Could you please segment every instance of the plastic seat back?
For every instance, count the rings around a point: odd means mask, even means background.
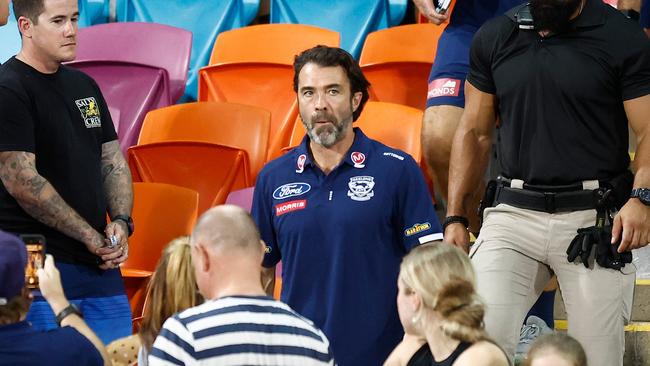
[[[421,158],[421,150],[420,137],[423,113],[421,110],[407,106],[390,103],[380,102],[367,102],[359,118],[354,124],[355,127],[359,127],[367,136],[380,142],[388,146],[401,150],[411,155],[416,162],[419,162]],[[301,121],[297,120],[292,135],[291,142],[291,146],[298,146],[305,134],[305,130]]]
[[[190,234],[198,214],[198,192],[182,187],[158,183],[133,183],[134,201],[132,215],[133,219],[137,226],[133,236],[129,238],[129,258],[122,264],[121,269],[128,297],[131,305],[133,317],[141,316],[145,298],[147,284],[150,276],[153,272],[164,248],[167,243],[176,237]]]
[[[111,61],[101,62],[75,62],[69,65],[90,75],[98,84],[106,101],[111,113],[122,151],[125,153],[127,148],[136,144],[145,115],[151,110],[170,105],[171,101],[168,90],[168,78],[165,70],[148,66],[129,63]]]
[[[274,63],[292,66],[296,55],[305,50],[320,44],[334,46],[340,46],[340,36],[338,32],[323,28],[301,24],[265,24],[250,26],[223,32],[217,38],[210,57],[210,65],[218,65],[238,63]]]
[[[369,91],[371,100],[402,104],[421,109],[426,109],[427,89],[427,81],[436,53],[438,40],[445,27],[429,24],[415,24],[390,28],[374,32],[368,35],[361,54],[360,65],[371,86]]]
[[[223,31],[246,26],[252,21],[257,14],[259,7],[259,0],[199,0],[165,1],[163,6],[160,0],[117,0],[117,10],[116,17],[119,22],[143,22],[164,24],[185,29],[193,33],[193,44],[189,72],[183,101],[197,100],[197,78],[200,67],[207,65],[213,45],[218,34]],[[176,45],[166,40],[163,44],[169,49],[173,49]]]
[[[133,234],[129,239],[129,258],[121,267],[125,269],[133,269],[149,271],[153,272],[163,249],[168,242],[177,237],[190,234],[198,214],[199,194],[195,191],[184,187],[161,183],[151,183],[133,182],[134,199],[132,217],[137,226]]]
[[[225,203],[235,205],[240,207],[244,209],[250,213],[252,208],[252,204],[254,191],[254,187],[250,187],[239,190],[230,192],[227,198]]]
[[[296,96],[292,89],[293,77],[293,62],[295,55],[306,49],[319,44],[339,46],[339,33],[314,27],[301,25],[258,25],[225,32],[219,35],[215,44],[210,66],[200,69],[199,100],[231,102],[258,106],[271,111],[271,124],[267,158],[277,156],[283,147],[287,146],[295,118],[298,114]]]
[[[149,66],[166,70],[169,80],[169,92],[172,102],[178,101],[183,94],[187,80],[192,42],[192,33],[184,29],[160,24],[136,22],[129,23],[111,23],[80,29],[77,36],[78,42],[77,54],[75,62],[95,62],[116,61]]]
[[[150,144],[139,145],[129,148],[127,155],[129,165],[134,181],[166,183],[185,187],[199,192],[199,214],[213,206],[224,203],[230,191],[247,187],[251,185],[248,176],[248,158],[246,152],[240,149],[214,144],[199,142],[162,142]]]
[[[187,74],[191,44],[191,33],[182,29],[157,24],[139,23],[113,23],[79,29],[77,59],[67,65],[89,74],[99,85],[110,109],[123,152],[136,143],[144,117],[148,111],[170,105],[182,95]],[[170,49],[169,43],[176,45]]]
[[[137,144],[147,144],[166,141],[197,141],[217,144],[245,150],[248,155],[250,166],[249,176],[253,181],[266,160],[271,116],[269,112],[261,108],[239,104],[215,102],[203,102],[181,104],[155,110],[148,113],[143,124]]]
[[[341,46],[358,59],[366,35],[371,32],[399,24],[403,18],[407,7],[407,2],[403,0],[368,0],[360,1],[338,0],[313,0],[309,1],[295,0],[270,0],[270,23],[280,23],[307,24],[334,30],[340,33],[342,37]]]

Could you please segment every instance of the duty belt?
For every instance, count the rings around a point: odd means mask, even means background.
[[[499,177],[497,180],[497,185],[495,194],[494,205],[501,203],[507,204],[521,208],[550,213],[595,209],[599,200],[595,190],[599,188],[599,181],[586,181],[580,184],[561,186],[541,186],[529,185],[520,180],[510,179]]]

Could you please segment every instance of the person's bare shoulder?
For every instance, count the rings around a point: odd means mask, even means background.
[[[497,346],[494,343],[486,341],[481,341],[474,344],[464,351],[454,363],[453,366],[509,366],[509,363],[503,351]]]

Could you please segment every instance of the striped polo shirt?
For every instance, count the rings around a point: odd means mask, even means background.
[[[329,342],[325,335],[308,320],[295,312],[288,305],[265,296],[230,296],[211,301],[179,313],[165,321],[163,328],[154,343],[149,358],[149,365],[300,365],[335,365],[329,347]]]

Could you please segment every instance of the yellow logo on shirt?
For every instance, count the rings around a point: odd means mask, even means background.
[[[92,128],[101,127],[101,121],[99,109],[98,105],[94,97],[82,98],[84,99],[75,100],[75,104],[78,108],[84,121],[86,128]]]
[[[404,231],[406,237],[407,236],[411,236],[416,234],[427,230],[431,228],[430,222],[426,222],[421,224],[417,223],[412,226]]]

